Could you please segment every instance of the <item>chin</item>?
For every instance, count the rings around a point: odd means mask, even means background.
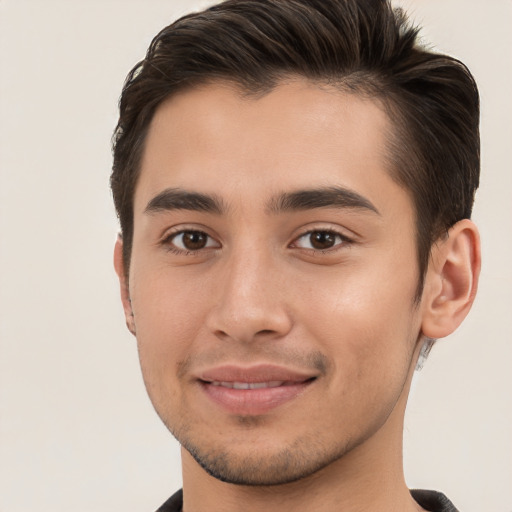
[[[303,439],[294,442],[285,447],[277,448],[273,442],[271,446],[263,447],[256,445],[244,446],[239,450],[234,446],[219,448],[199,446],[186,439],[177,438],[183,447],[208,474],[221,481],[232,484],[248,486],[268,486],[288,484],[309,477],[343,457],[352,448],[347,444],[335,447],[331,446],[326,450],[317,440]]]

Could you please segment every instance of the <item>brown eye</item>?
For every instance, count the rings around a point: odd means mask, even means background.
[[[316,249],[323,250],[328,249],[334,246],[336,242],[336,235],[330,232],[318,231],[319,232],[314,232],[310,234],[310,242],[312,247]]]
[[[180,251],[198,251],[202,249],[213,247],[218,247],[217,242],[204,232],[195,230],[188,230],[186,231],[182,231],[173,235],[169,240],[169,241],[173,247]]]
[[[207,235],[204,233],[196,231],[189,231],[182,234],[182,242],[185,248],[189,250],[196,250],[201,249],[205,247],[207,242]]]
[[[317,230],[315,231],[311,231],[298,238],[294,245],[301,248],[322,251],[328,250],[340,246],[349,241],[348,239],[336,232],[325,230]]]

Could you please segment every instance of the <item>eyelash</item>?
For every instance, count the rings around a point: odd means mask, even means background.
[[[315,233],[319,233],[331,235],[341,240],[333,246],[326,249],[305,248],[297,247],[311,254],[323,254],[334,253],[341,249],[354,243],[352,239],[341,233],[332,229],[323,229],[311,229],[297,236],[288,247],[293,247],[300,240],[305,237],[310,236]],[[169,234],[160,242],[168,251],[181,256],[196,256],[201,254],[205,250],[212,250],[219,247],[205,247],[194,250],[181,249],[173,245],[173,240],[179,236],[187,233],[204,235],[209,240],[215,240],[204,231],[197,229],[183,229]]]
[[[304,248],[298,248],[309,252],[313,254],[323,254],[334,253],[346,246],[352,244],[353,240],[341,233],[335,230],[331,229],[323,229],[311,229],[305,232],[299,236],[295,238],[291,245],[295,244],[301,239],[305,237],[310,236],[315,233],[319,233],[331,235],[340,240],[334,246],[326,249]]]
[[[208,247],[200,248],[195,250],[185,249],[181,249],[177,247],[173,244],[174,239],[181,235],[183,235],[187,233],[204,235],[209,240],[215,240],[207,233],[199,229],[181,229],[181,230],[173,232],[169,234],[163,239],[161,243],[165,246],[168,251],[177,255],[183,256],[196,256],[201,254],[205,249],[208,250],[216,249],[218,247]]]

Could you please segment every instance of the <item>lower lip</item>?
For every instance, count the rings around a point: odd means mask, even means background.
[[[299,396],[312,384],[313,380],[309,380],[299,383],[269,388],[249,389],[236,389],[213,385],[205,382],[201,382],[201,386],[207,396],[215,403],[219,405],[228,412],[239,415],[259,415],[264,414],[290,401]]]

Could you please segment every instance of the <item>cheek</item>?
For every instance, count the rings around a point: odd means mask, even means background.
[[[409,372],[416,339],[415,331],[417,323],[413,300],[415,288],[415,279],[395,282],[393,288],[388,284],[375,282],[375,276],[368,280],[345,276],[338,278],[337,283],[330,279],[331,286],[326,284],[309,299],[302,312],[303,326],[307,331],[305,337],[316,341],[319,350],[327,356],[332,365],[327,384],[326,396],[334,405],[332,411],[334,424],[351,410],[350,416],[356,430],[370,424],[379,424],[389,415],[400,395]]]
[[[178,282],[167,277],[164,271],[148,276],[142,275],[134,276],[133,282],[132,303],[136,327],[139,355],[143,372],[148,379],[150,373],[152,380],[156,380],[159,376],[165,374],[167,380],[171,376],[176,375],[176,371],[171,371],[171,366],[177,370],[181,362],[187,358],[192,344],[204,322],[205,309],[204,304],[204,294],[199,294],[185,282]]]
[[[155,409],[164,423],[168,425],[173,422],[172,418],[181,411],[183,398],[180,393],[180,369],[189,356],[193,342],[203,322],[201,317],[202,305],[197,303],[197,295],[190,292],[187,287],[177,287],[176,283],[164,278],[164,273],[157,273],[157,278],[139,275],[134,281],[132,304],[134,311],[139,360],[146,389]]]
[[[414,343],[419,325],[414,305],[414,297],[417,279],[415,267],[409,263],[408,267],[397,268],[390,262],[380,261],[381,265],[365,266],[360,272],[358,268],[336,270],[330,274],[316,279],[315,286],[309,285],[302,288],[309,290],[309,295],[303,301],[301,311],[296,314],[304,319],[304,325],[312,338],[316,338],[333,357],[334,364],[344,366],[344,372],[350,372],[352,378],[358,378],[364,373],[371,371],[374,375],[382,377],[381,372],[393,372],[402,367],[414,348]]]

